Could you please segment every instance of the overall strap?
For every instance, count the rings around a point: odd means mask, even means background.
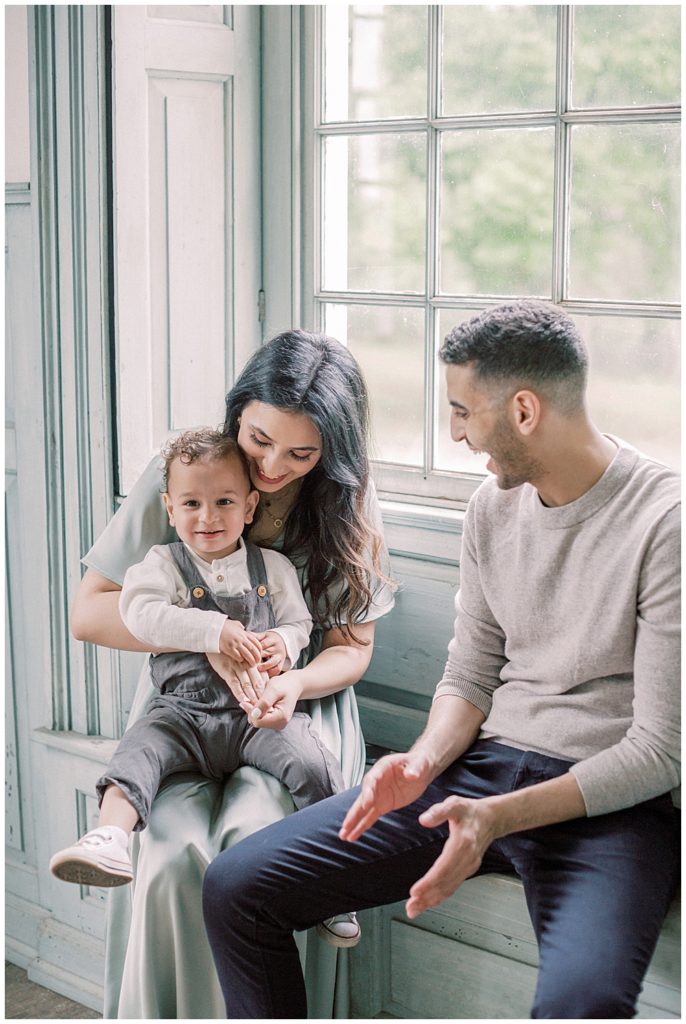
[[[206,589],[206,585],[185,546],[181,541],[169,543],[168,547],[173,558],[186,586],[191,590],[198,585]]]
[[[173,542],[168,545],[174,561],[192,597],[192,606],[224,613],[190,556],[186,547],[182,542]]]
[[[265,564],[262,552],[259,547],[250,541],[244,540],[246,549],[247,563],[247,568],[252,589],[262,585],[268,589],[268,581]]]

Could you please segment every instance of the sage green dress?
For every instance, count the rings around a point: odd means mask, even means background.
[[[104,1018],[131,1019],[224,1019],[225,1009],[203,923],[200,890],[205,869],[219,852],[295,809],[288,792],[274,777],[244,766],[220,784],[191,773],[177,774],[165,783],[155,799],[148,828],[132,837],[134,884],[112,889],[108,897]],[[83,562],[107,578],[120,585],[127,567],[141,560],[151,546],[176,539],[160,499],[163,487],[160,461],[154,458]],[[308,992],[310,1018],[347,1017],[347,954],[323,943],[313,930],[298,936]],[[351,787],[361,780],[364,766],[364,748],[353,687],[308,703],[309,712],[326,745],[340,758],[344,779]],[[129,725],[144,714],[153,690],[146,661],[133,702]],[[390,587],[379,585],[365,621],[371,621],[389,612],[394,601]],[[373,524],[381,531],[380,508],[372,485],[367,496],[367,512]],[[321,629],[315,629],[306,657],[309,661],[321,647]],[[307,566],[299,566],[301,581]]]

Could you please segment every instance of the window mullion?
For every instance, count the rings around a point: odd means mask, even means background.
[[[440,110],[440,90],[442,33],[441,29],[442,9],[436,4],[428,8],[429,25],[428,36],[427,101],[428,105],[427,144],[426,233],[425,302],[426,300],[424,351],[425,358],[424,389],[424,474],[426,478],[430,474],[433,463],[435,411],[434,406],[434,344],[436,311],[429,301],[437,294],[438,253],[439,138],[437,130],[430,125],[436,118]]]
[[[312,240],[313,250],[312,256],[313,288],[316,297],[320,292],[322,285],[322,242],[324,230],[323,214],[324,164],[323,156],[324,140],[319,130],[322,124],[323,113],[324,65],[324,26],[325,8],[321,5],[315,5],[314,10],[315,22],[313,55],[315,68],[313,98],[313,120],[315,128],[313,142],[313,223],[317,226]],[[323,326],[323,307],[321,302],[315,299],[314,308],[314,330],[321,330]]]
[[[561,5],[558,9],[557,40],[557,71],[554,184],[552,299],[556,304],[566,299],[566,272],[568,256],[570,169],[570,126],[563,118],[568,111],[571,92],[571,70],[572,8],[568,5]]]

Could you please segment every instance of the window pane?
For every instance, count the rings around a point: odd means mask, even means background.
[[[569,295],[574,297],[642,301],[678,301],[679,291],[679,159],[680,130],[677,124],[625,124],[621,125],[577,125],[572,128],[572,180],[570,210],[570,244]]]
[[[680,103],[680,6],[576,5],[574,9],[572,96],[574,107],[608,107]]]
[[[435,398],[437,413],[434,423],[434,469],[474,474],[486,473],[487,454],[474,455],[464,442],[456,443],[450,439],[450,407],[447,400],[446,387],[446,366],[437,356],[435,372]],[[437,353],[440,348],[446,335],[456,326],[478,314],[481,310],[449,309],[438,311],[438,336]]]
[[[440,287],[441,293],[550,296],[552,269],[553,173],[554,130],[550,128],[534,129],[475,129],[444,133],[442,143],[440,238],[441,250]]]
[[[355,121],[426,115],[427,91],[427,40],[428,6],[361,5],[325,5],[325,70],[324,121]]]
[[[426,134],[414,133],[368,134],[357,136],[330,136],[325,141],[323,288],[330,290],[425,291],[425,224]]]
[[[680,322],[672,320],[608,317],[574,316],[589,350],[589,404],[592,417],[600,429],[619,436],[644,452],[678,470],[680,465]]]
[[[514,5],[494,5],[464,6],[451,4],[443,7],[443,112],[445,116],[533,110],[555,110],[556,8],[552,6]]]
[[[423,465],[424,427],[424,313],[422,309],[359,305],[325,304],[324,309],[326,332],[347,345],[360,364],[368,386],[371,406],[372,435],[371,456],[378,460],[412,466]]]

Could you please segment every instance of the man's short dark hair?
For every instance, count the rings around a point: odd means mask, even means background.
[[[573,321],[558,306],[531,300],[520,300],[490,308],[454,328],[446,337],[439,353],[444,363],[458,365],[471,364],[479,382],[501,386],[529,387],[540,392],[563,413],[577,412],[582,406],[587,376],[588,362],[586,348]]]

